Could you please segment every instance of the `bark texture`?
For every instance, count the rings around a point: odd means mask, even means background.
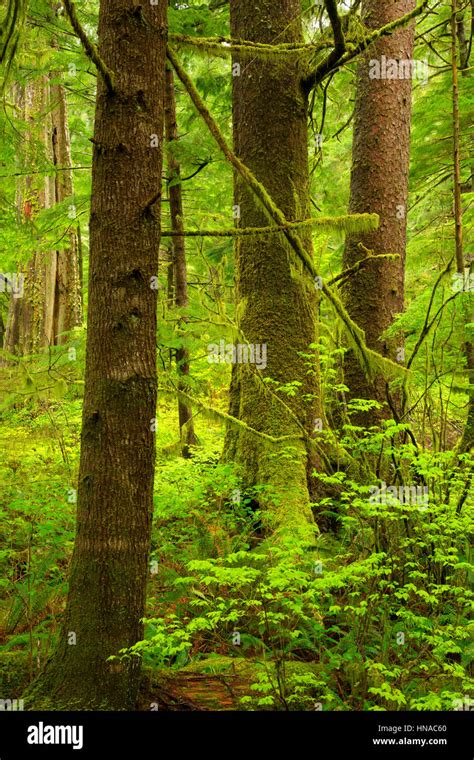
[[[352,267],[367,255],[365,248],[376,254],[399,254],[399,259],[374,261],[349,278],[344,287],[344,297],[349,314],[365,332],[367,346],[394,360],[403,361],[403,343],[380,338],[404,307],[404,286],[412,85],[412,77],[401,78],[413,57],[414,29],[413,24],[381,39],[363,55],[358,65],[353,140],[350,202],[349,213],[377,212],[381,218],[378,231],[348,236],[343,258],[343,270]],[[386,383],[382,378],[369,385],[357,359],[349,351],[345,360],[345,383],[350,388],[350,397],[373,399],[385,404],[388,396]],[[362,0],[362,15],[369,28],[378,28],[411,11],[415,6],[415,0]],[[365,425],[375,424],[392,413],[386,405],[382,411],[362,413],[357,416],[357,423]],[[375,60],[379,61],[381,74],[393,71],[392,59],[398,64],[398,78],[370,77],[377,69],[370,63]]]
[[[119,710],[134,709],[139,682],[139,666],[136,659],[107,662],[107,658],[142,638],[151,526],[154,461],[154,421],[156,410],[156,291],[150,285],[157,272],[159,244],[159,204],[162,163],[163,108],[165,83],[166,5],[137,4],[132,0],[101,0],[99,19],[99,55],[114,75],[114,90],[107,89],[99,75],[93,152],[88,325],[86,368],[76,533],[64,622],[57,650],[28,695],[28,708]]]

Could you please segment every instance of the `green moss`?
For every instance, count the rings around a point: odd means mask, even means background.
[[[29,663],[28,652],[18,650],[9,652],[0,653],[0,699],[9,699],[20,698],[23,690],[29,681]]]

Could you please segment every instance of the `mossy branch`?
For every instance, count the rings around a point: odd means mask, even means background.
[[[161,233],[162,237],[173,237],[183,235],[189,237],[235,237],[264,235],[277,233],[286,229],[297,229],[303,227],[315,227],[333,230],[340,230],[348,233],[359,233],[372,231],[378,228],[379,218],[377,214],[368,214],[364,213],[331,217],[320,217],[287,223],[286,225],[274,225],[263,227],[233,228],[221,230],[193,230],[182,232],[178,232],[171,230],[166,230]]]
[[[7,58],[7,54],[14,40],[18,33],[19,26],[24,18],[25,4],[25,0],[9,0],[5,16],[0,25],[0,64]]]
[[[169,33],[169,40],[179,46],[190,47],[204,52],[215,53],[225,56],[236,53],[243,55],[266,57],[277,57],[283,55],[297,55],[307,52],[314,53],[333,46],[330,40],[322,40],[318,43],[289,43],[273,44],[260,43],[226,36],[208,37],[197,37],[186,35]]]
[[[1,94],[3,94],[8,79],[8,75],[17,49],[19,38],[25,22],[28,3],[27,0],[8,0],[8,4],[5,16],[0,25],[0,63],[5,65],[1,90]]]
[[[282,211],[278,208],[265,188],[255,177],[249,169],[233,152],[230,148],[206,105],[201,98],[190,78],[182,67],[173,49],[168,46],[168,57],[197,110],[204,120],[210,132],[229,162],[248,185],[262,205],[271,220],[281,227],[282,231],[291,247],[312,277],[320,279],[312,259],[294,230],[288,228],[288,221]],[[405,371],[401,366],[373,351],[366,346],[364,333],[351,318],[342,303],[339,297],[327,284],[323,283],[322,292],[330,302],[346,328],[349,340],[362,367],[369,380],[380,374],[387,376],[396,376],[403,375]]]
[[[115,91],[114,80],[114,74],[106,65],[100,56],[97,47],[91,42],[86,33],[79,20],[75,6],[72,0],[62,0],[63,5],[71,23],[72,27],[82,44],[87,55],[97,68],[102,78],[109,93],[113,95]]]
[[[379,254],[375,255],[371,253],[371,254],[360,260],[353,266],[345,270],[327,282],[329,286],[331,286],[342,281],[355,274],[365,267],[366,264],[380,259],[393,260],[400,258],[400,254]]]
[[[263,439],[269,443],[276,444],[293,440],[304,440],[304,435],[293,434],[277,437],[259,431],[251,427],[241,420],[227,413],[210,406],[186,392],[181,388],[171,388],[161,387],[158,389],[159,393],[175,395],[182,398],[195,405],[210,416],[215,417],[235,426],[239,427],[256,436]]]
[[[275,392],[256,375],[254,375],[255,379],[261,383],[265,394],[269,394],[277,403],[283,406],[285,410],[292,417],[301,434],[293,434],[277,437],[266,434],[251,427],[241,420],[227,413],[207,405],[181,388],[176,387],[170,388],[163,387],[159,388],[159,392],[164,394],[183,397],[183,399],[196,406],[207,415],[224,421],[232,426],[240,428],[251,434],[264,440],[273,445],[290,441],[300,441],[304,442],[308,450],[313,451],[326,461],[328,472],[330,468],[329,461],[326,450],[329,446],[331,453],[342,461],[348,463],[352,458],[337,439],[332,430],[327,429],[323,447],[317,438],[312,438],[291,409]]]

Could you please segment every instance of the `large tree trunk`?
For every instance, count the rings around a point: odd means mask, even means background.
[[[372,212],[380,214],[380,225],[377,231],[348,236],[343,258],[343,269],[349,269],[368,254],[360,244],[375,254],[398,254],[399,258],[394,260],[376,260],[347,279],[344,288],[345,300],[349,314],[365,332],[367,345],[383,355],[398,361],[403,360],[403,346],[397,341],[381,340],[381,336],[404,307],[404,286],[412,85],[411,78],[392,79],[371,77],[377,71],[370,64],[371,60],[382,62],[382,58],[409,61],[413,59],[414,30],[412,25],[390,36],[382,38],[365,53],[358,64],[352,157],[350,213]],[[351,397],[373,399],[386,405],[381,412],[373,411],[357,415],[357,423],[367,425],[374,424],[391,413],[387,401],[387,383],[381,378],[369,385],[359,363],[351,351],[347,353],[345,361],[345,381],[350,390]],[[362,15],[368,28],[378,28],[407,13],[415,6],[415,0],[362,0]]]
[[[172,239],[172,262],[170,266],[173,280],[174,304],[180,310],[186,310],[189,303],[188,296],[186,259],[184,231],[183,210],[180,165],[173,153],[172,143],[178,139],[173,71],[168,64],[166,71],[165,127],[167,144],[168,190],[170,208],[171,228],[176,234]],[[178,410],[181,446],[182,455],[186,458],[192,455],[192,446],[197,446],[197,440],[194,429],[192,407],[181,395],[178,399]],[[178,375],[182,378],[178,385],[178,390],[187,391],[186,380],[190,373],[189,352],[185,346],[180,346],[175,354]],[[181,314],[177,327],[184,339],[186,335],[187,317]]]
[[[133,709],[139,683],[139,665],[136,658],[108,663],[107,658],[142,638],[152,514],[156,396],[156,292],[151,285],[157,271],[159,243],[159,198],[161,186],[163,110],[165,76],[166,4],[137,6],[134,0],[101,0],[99,19],[99,54],[114,76],[113,93],[98,76],[93,156],[88,325],[85,386],[76,533],[64,622],[57,649],[36,684],[29,690],[29,709],[49,706],[55,709]]]
[[[240,333],[239,342],[267,347],[267,366],[261,369],[251,364],[234,364],[232,373],[230,411],[244,425],[228,427],[224,455],[239,465],[245,492],[258,485],[266,489],[254,495],[254,507],[264,507],[268,529],[298,531],[307,537],[312,534],[312,518],[307,476],[309,458],[304,435],[312,436],[317,416],[317,383],[314,364],[311,372],[300,352],[308,354],[316,338],[316,288],[305,282],[283,235],[276,233],[264,238],[242,237],[236,245],[236,286]],[[284,66],[271,60],[236,58],[234,62],[233,95],[234,151],[264,186],[288,220],[308,218],[310,210],[307,139],[307,101],[300,84],[300,73],[294,60],[286,61]],[[256,3],[251,0],[231,0],[231,29],[233,37],[265,43],[302,41],[300,0],[277,0],[271,4]],[[253,194],[240,177],[235,177],[235,204],[240,214],[239,225],[243,227],[267,226],[268,218]],[[249,432],[245,426],[275,438],[292,435],[291,439],[273,445]],[[294,382],[301,383],[293,397],[279,391],[279,387]],[[311,233],[301,233],[306,248],[311,253]]]

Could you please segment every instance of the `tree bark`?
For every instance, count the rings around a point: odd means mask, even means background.
[[[380,227],[373,232],[348,236],[343,257],[343,270],[352,267],[368,254],[361,245],[375,254],[399,254],[396,260],[376,260],[346,280],[343,291],[349,314],[365,332],[367,346],[394,360],[403,361],[403,345],[401,341],[382,339],[383,334],[404,307],[404,284],[410,144],[412,78],[371,78],[371,60],[409,61],[413,59],[414,31],[413,24],[387,37],[381,38],[362,57],[358,65],[353,140],[350,200],[349,213],[373,212],[380,215]],[[358,424],[369,426],[392,414],[386,402],[388,389],[385,381],[381,379],[369,384],[353,353],[349,351],[344,359],[345,380],[352,398],[372,399],[384,404],[384,408],[357,414],[355,419]],[[362,14],[366,25],[372,29],[378,28],[411,11],[415,6],[415,0],[362,0]],[[398,407],[399,401],[395,397],[392,402]]]
[[[163,108],[165,83],[166,8],[163,3],[138,5],[132,0],[101,0],[98,31],[100,59],[113,74],[113,90],[99,75],[95,118],[90,229],[90,262],[87,348],[76,532],[64,621],[57,649],[38,680],[27,693],[28,708],[119,710],[134,709],[139,683],[139,664],[136,659],[107,662],[107,658],[144,637],[141,619],[144,614],[151,526],[155,444],[154,437],[156,406],[156,291],[150,285],[157,272],[159,244],[159,205],[162,163]]]
[[[178,137],[176,114],[176,103],[173,72],[171,67],[167,64],[166,75],[165,126],[167,145],[168,189],[171,223],[171,229],[177,234],[172,239],[172,263],[171,267],[174,285],[174,304],[180,311],[181,315],[177,324],[178,333],[185,338],[187,327],[187,318],[182,312],[188,308],[189,302],[188,295],[186,258],[184,230],[182,194],[180,165],[173,153],[173,142],[177,141]],[[182,456],[186,458],[190,457],[192,453],[192,447],[198,444],[194,429],[192,406],[182,398],[178,396],[178,413]],[[189,352],[186,347],[182,346],[176,349],[175,356],[178,375],[182,379],[178,384],[178,390],[186,391],[188,387],[186,381],[190,374]]]
[[[263,508],[266,531],[298,532],[307,538],[313,535],[308,478],[314,463],[308,452],[307,437],[312,437],[318,413],[316,361],[310,368],[301,353],[309,354],[316,339],[317,290],[301,276],[301,265],[295,261],[283,234],[276,233],[264,238],[240,238],[236,245],[236,293],[241,343],[267,347],[267,366],[261,369],[245,363],[233,365],[230,393],[230,413],[242,422],[244,426],[229,426],[226,437],[225,458],[237,462],[245,491],[252,496],[254,508]],[[268,60],[235,57],[234,61],[233,94],[234,148],[236,154],[260,181],[289,220],[308,218],[310,209],[307,137],[307,99],[300,82],[301,73],[295,61],[286,61],[285,66]],[[300,0],[279,0],[255,4],[252,0],[231,0],[231,36],[262,43],[300,42],[302,37]],[[268,217],[242,179],[235,176],[235,207],[241,215],[237,223],[244,228],[268,225]],[[246,426],[275,437],[292,436],[291,440],[271,445],[247,430]],[[278,388],[293,382],[300,383],[295,396],[287,395]],[[312,255],[311,233],[300,232],[306,249]]]

